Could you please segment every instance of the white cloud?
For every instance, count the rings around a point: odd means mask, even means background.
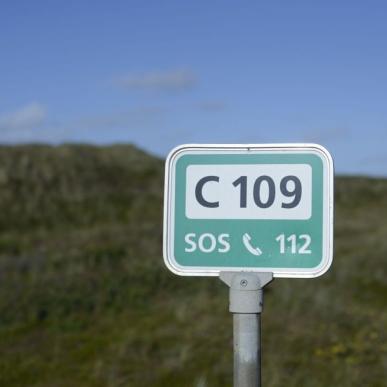
[[[352,132],[346,127],[335,127],[331,128],[328,128],[320,130],[312,130],[306,133],[305,133],[304,137],[306,142],[329,143],[335,143],[339,141],[345,140],[346,138],[350,138]]]
[[[0,131],[5,132],[9,132],[28,131],[40,127],[44,122],[46,118],[46,111],[45,107],[38,103],[33,102],[12,112],[6,114],[0,115]]]
[[[99,130],[104,132],[108,130],[123,129],[128,129],[137,130],[140,128],[157,126],[163,119],[166,113],[165,108],[156,106],[151,106],[147,107],[139,107],[126,110],[125,111],[115,112],[109,115],[97,115],[90,117],[85,117],[73,123],[72,126],[81,130]]]
[[[387,165],[387,154],[385,153],[375,153],[371,155],[362,159],[361,164],[365,163],[368,165],[377,165],[375,166],[383,165],[383,166]]]
[[[191,71],[185,70],[173,70],[175,71],[161,72],[151,72],[140,74],[128,74],[128,75],[116,78],[115,84],[120,87],[129,90],[140,90],[163,91],[181,91],[189,89],[195,86],[197,82],[197,78]]]
[[[203,111],[210,112],[215,112],[224,111],[226,108],[226,104],[222,101],[217,100],[214,100],[210,101],[205,101],[198,104],[198,108]]]

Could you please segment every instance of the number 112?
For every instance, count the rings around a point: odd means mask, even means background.
[[[297,237],[297,235],[293,234],[286,238],[285,234],[281,234],[277,236],[276,241],[278,241],[280,245],[280,253],[283,254],[290,251],[291,254],[311,254],[311,251],[309,247],[311,243],[311,239],[310,235],[306,234],[302,234]]]

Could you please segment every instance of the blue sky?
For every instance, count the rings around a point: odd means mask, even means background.
[[[21,1],[2,0],[0,7],[0,143],[40,142],[88,142],[98,144],[130,142],[163,157],[172,147],[184,143],[244,143],[315,142],[326,146],[333,154],[337,173],[387,175],[387,3],[383,1],[198,1]]]

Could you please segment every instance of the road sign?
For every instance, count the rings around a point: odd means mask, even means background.
[[[193,275],[214,276],[223,271],[242,271],[271,272],[276,277],[316,277],[327,271],[332,261],[333,239],[333,163],[329,152],[323,147],[313,144],[274,144],[270,145],[183,145],[172,150],[166,161],[164,211],[164,260],[169,269],[178,275]]]

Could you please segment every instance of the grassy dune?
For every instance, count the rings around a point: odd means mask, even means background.
[[[161,258],[162,224],[163,163],[130,146],[97,148],[86,146],[21,146],[0,148],[0,386],[79,387],[120,386],[227,386],[232,384],[232,320],[227,308],[228,289],[219,280],[212,278],[181,278],[168,273]],[[387,386],[387,179],[336,178],[335,253],[333,267],[325,276],[313,280],[277,279],[266,289],[263,319],[263,380],[265,387]]]

